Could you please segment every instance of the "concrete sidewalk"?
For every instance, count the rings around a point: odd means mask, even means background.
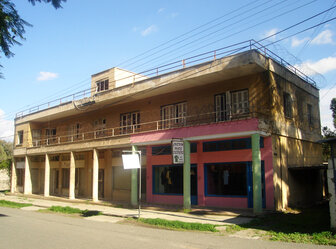
[[[94,203],[90,201],[80,200],[69,200],[65,198],[55,197],[46,198],[38,195],[25,196],[21,195],[3,194],[0,193],[0,200],[4,200],[22,203],[29,203],[33,205],[33,207],[24,208],[27,210],[36,210],[46,208],[53,206],[69,206],[74,208],[78,208],[82,210],[93,210],[102,212],[102,216],[91,218],[96,220],[109,222],[112,217],[119,217],[123,218],[132,217],[138,217],[138,209],[124,208],[115,207],[111,204],[107,202],[102,202]],[[245,210],[243,211],[232,211],[218,210],[214,211],[202,209],[194,209],[189,213],[168,210],[165,208],[146,206],[141,209],[141,218],[159,218],[169,220],[176,220],[186,222],[202,223],[205,224],[224,225],[241,224],[249,222],[252,218],[252,214]]]

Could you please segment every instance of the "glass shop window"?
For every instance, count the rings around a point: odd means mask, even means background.
[[[205,186],[206,184],[206,195],[213,196],[247,196],[247,165],[246,161],[241,163],[219,163],[207,164],[205,165],[206,181]]]

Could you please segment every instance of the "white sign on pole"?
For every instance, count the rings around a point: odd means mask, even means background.
[[[172,154],[173,164],[183,164],[184,162],[184,144],[183,139],[173,139],[172,142]]]
[[[124,169],[133,169],[140,168],[140,164],[139,155],[137,154],[124,154],[123,153],[122,158]]]

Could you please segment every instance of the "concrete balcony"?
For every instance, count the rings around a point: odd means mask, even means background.
[[[176,129],[195,127],[214,124],[234,123],[238,121],[254,119],[262,114],[254,112],[252,112],[248,109],[244,109],[239,112],[234,114],[227,112],[219,112],[201,113],[194,115],[183,115],[180,117],[146,122],[124,126],[102,129],[91,130],[74,134],[61,134],[56,136],[46,137],[39,139],[35,139],[30,142],[28,147],[17,146],[14,150],[14,155],[17,156],[28,154],[55,153],[59,152],[80,151],[90,150],[94,148],[98,148],[100,149],[132,146],[131,136],[136,135],[157,132],[163,132]]]

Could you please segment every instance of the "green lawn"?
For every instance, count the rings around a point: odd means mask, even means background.
[[[99,215],[103,214],[99,211],[93,210],[82,210],[77,208],[73,208],[68,206],[63,207],[61,206],[53,206],[47,209],[50,211],[59,213],[72,214],[78,214],[84,217],[95,216],[95,215]]]
[[[20,203],[9,201],[4,200],[0,200],[0,206],[5,207],[16,208],[20,208],[30,206],[32,206],[32,204],[26,203]]]
[[[216,227],[215,225],[209,224],[196,223],[192,223],[177,221],[166,220],[157,218],[156,219],[142,218],[141,218],[136,221],[143,223],[159,227],[177,230],[189,230],[204,231],[217,232]]]
[[[310,243],[322,245],[336,245],[336,236],[335,232],[330,230],[329,225],[329,211],[328,204],[308,209],[299,210],[299,213],[280,213],[267,214],[263,217],[255,219],[249,223],[239,226],[235,225],[227,229],[228,232],[235,232],[239,230],[250,228],[254,229],[263,230],[267,232],[266,234],[271,240],[302,243]]]

